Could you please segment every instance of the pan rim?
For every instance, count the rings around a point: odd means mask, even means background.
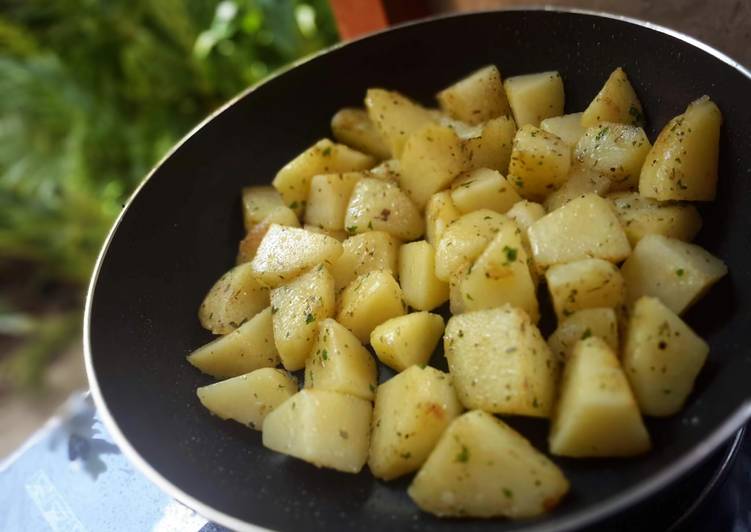
[[[370,33],[353,40],[336,44],[293,62],[265,79],[243,90],[208,115],[175,144],[146,175],[130,196],[109,231],[97,258],[87,291],[83,322],[83,341],[85,368],[92,396],[99,415],[113,439],[126,457],[153,483],[168,495],[209,520],[233,530],[258,532],[269,530],[219,510],[197,499],[168,480],[142,456],[129,441],[108,408],[95,373],[91,343],[91,318],[94,295],[103,263],[115,235],[130,206],[143,188],[165,162],[195,134],[215,118],[244,97],[296,67],[350,44],[378,35],[416,25],[444,19],[467,17],[482,13],[509,12],[548,12],[583,15],[625,22],[662,33],[685,42],[713,56],[751,80],[751,70],[726,54],[703,42],[682,32],[641,19],[596,10],[540,5],[443,14],[411,21]],[[631,507],[675,482],[728,439],[751,417],[751,397],[726,417],[719,427],[695,447],[681,457],[672,465],[641,483],[611,497],[601,503],[568,516],[527,528],[532,532],[547,532],[571,530],[590,525]]]

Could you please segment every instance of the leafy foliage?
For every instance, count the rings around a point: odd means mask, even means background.
[[[336,34],[326,0],[88,0],[17,0],[5,3],[0,19],[0,154],[0,274],[21,262],[31,267],[37,279],[72,285],[82,293],[104,236],[131,191],[159,157],[193,125],[222,102],[284,64],[334,42]],[[41,347],[25,344],[16,354],[34,366],[21,371],[30,383],[38,379],[45,357],[24,355],[29,352],[52,352],[71,337],[57,333]],[[55,331],[69,331],[67,320],[61,322]],[[0,309],[0,322],[15,311]]]

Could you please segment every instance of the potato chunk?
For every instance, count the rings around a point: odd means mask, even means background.
[[[402,240],[413,240],[423,235],[425,227],[424,221],[418,209],[405,193],[393,182],[370,178],[363,178],[355,186],[349,201],[345,218],[345,228],[349,234],[356,234],[374,230],[387,232]]]
[[[370,334],[370,342],[379,360],[386,365],[398,371],[402,371],[413,365],[419,365],[427,363],[441,338],[444,330],[443,318],[439,315],[426,312],[417,312],[393,318],[377,326]]]
[[[548,339],[548,344],[554,354],[563,359],[569,358],[577,342],[592,337],[601,338],[614,352],[618,352],[619,343],[618,336],[618,323],[616,312],[611,308],[590,308],[577,311],[562,320],[556,329]]]
[[[676,314],[681,314],[707,292],[709,288],[727,274],[727,267],[723,262],[699,246],[654,234],[643,237],[635,247],[631,257],[623,264],[621,271],[626,283],[629,302],[634,302],[644,295],[657,297]]]
[[[400,185],[418,207],[422,210],[431,196],[435,193],[447,187],[456,176],[467,168],[467,159],[461,140],[452,128],[435,124],[427,124],[410,136],[406,143],[400,160],[401,168],[401,174]]]
[[[278,190],[287,206],[294,210],[299,217],[303,214],[309,191],[311,178],[315,175],[322,174],[363,170],[372,167],[376,161],[371,157],[341,144],[336,144],[327,139],[322,139],[289,162],[277,173],[271,184]]]
[[[433,195],[428,201],[425,211],[426,229],[426,239],[431,245],[436,246],[440,240],[444,231],[451,223],[459,218],[462,214],[454,204],[449,191],[443,191]]]
[[[292,376],[285,371],[271,368],[261,368],[246,374],[241,375],[206,386],[197,388],[197,394],[202,404],[214,414],[223,419],[232,419],[253,429],[260,430],[266,416],[278,406],[298,391],[297,383]]]
[[[546,211],[551,212],[559,208],[573,200],[590,193],[594,193],[600,195],[604,195],[611,188],[612,182],[611,178],[607,175],[592,169],[577,161],[574,161],[570,169],[567,181],[559,188],[546,197],[544,203]]]
[[[500,420],[482,411],[474,410],[455,419],[444,432],[437,445],[410,485],[408,493],[421,509],[439,516],[472,517],[493,517],[528,518],[552,510],[569,489],[569,483],[556,465],[536,449],[521,435]]]
[[[701,228],[702,220],[696,208],[690,204],[670,203],[661,203],[653,199],[644,197],[636,193],[621,192],[612,194],[608,196],[615,209],[617,215],[632,246],[636,245],[641,238],[648,234],[657,234],[685,241],[691,241]]]
[[[550,452],[557,455],[575,457],[617,457],[637,455],[647,451],[650,447],[650,439],[642,420],[638,407],[617,357],[606,343],[600,338],[593,337],[578,342],[565,366],[559,400],[554,417],[549,438]]]
[[[476,71],[438,93],[436,97],[443,111],[455,118],[469,124],[478,124],[503,115],[510,115],[511,111],[502,82],[501,75],[497,67],[492,64]]]
[[[369,117],[384,140],[389,147],[391,155],[398,158],[401,156],[404,145],[409,136],[424,125],[434,121],[429,111],[413,101],[397,92],[374,88],[367,90],[365,104]]]
[[[271,186],[253,186],[243,188],[242,193],[242,203],[244,224],[246,231],[250,231],[255,225],[263,221],[270,214],[278,209],[286,206],[281,196],[277,190]],[[275,219],[272,223],[278,223]]]
[[[609,202],[595,194],[587,194],[571,201],[540,219],[529,228],[528,233],[535,261],[538,266],[546,267],[555,264],[569,262],[591,257],[617,262],[627,257],[631,250],[628,240]]]
[[[624,280],[617,266],[607,261],[600,259],[584,259],[570,263],[555,265],[549,268],[546,273],[547,284],[558,320],[562,320],[577,311],[589,308],[605,307],[619,309],[625,303],[626,293]]]
[[[504,86],[517,126],[521,128],[526,125],[538,126],[542,120],[551,117],[563,115],[565,98],[562,78],[556,70],[538,73],[517,76],[505,79]]]
[[[464,311],[480,310],[497,307],[507,303],[524,310],[535,323],[539,318],[538,302],[536,295],[536,287],[529,270],[528,262],[519,227],[512,221],[508,219],[500,227],[498,233],[474,263],[456,283],[463,299],[462,307]]]
[[[279,362],[279,356],[274,341],[271,308],[267,307],[233,331],[224,336],[216,339],[192,352],[187,359],[190,363],[202,371],[216,378],[235,377],[263,367],[275,367]]]
[[[557,361],[534,324],[523,310],[506,305],[495,309],[470,312],[454,316],[449,320],[444,337],[444,347],[450,370],[459,399],[468,408],[478,408],[493,413],[539,417],[549,417],[554,402],[557,373]]]
[[[308,462],[318,467],[326,467],[349,473],[358,473],[365,464],[368,456],[370,426],[372,411],[371,402],[354,396],[325,390],[311,389],[304,389],[291,397],[266,416],[263,425],[263,445],[270,449]]]
[[[646,296],[637,300],[631,313],[623,356],[624,369],[629,380],[642,412],[646,415],[657,416],[667,416],[677,413],[683,406],[693,387],[694,381],[705,362],[709,351],[709,346],[682,320],[672,311],[656,298]]]
[[[709,201],[715,199],[716,184],[718,175],[719,143],[722,118],[720,110],[706,95],[689,105],[685,113],[674,118],[664,127],[646,158],[639,181],[639,191],[642,195],[662,201],[669,200]]]
[[[463,139],[464,149],[467,159],[467,169],[488,168],[498,171],[505,175],[507,172],[512,150],[513,140],[517,130],[512,117],[504,116],[486,121],[478,135]]]
[[[378,387],[373,414],[373,421],[368,466],[375,477],[390,480],[418,469],[425,461],[449,423],[464,410],[456,397],[449,375],[430,367],[413,366]]]
[[[540,129],[558,137],[568,146],[574,147],[587,129],[581,125],[581,118],[583,113],[575,113],[561,116],[557,116],[544,119],[540,123]]]
[[[238,246],[238,253],[236,262],[238,265],[243,263],[252,261],[256,254],[257,250],[271,225],[274,224],[291,227],[300,227],[300,223],[294,211],[286,206],[282,205],[273,208],[269,211],[268,215],[259,222],[254,224],[247,232],[245,237],[240,242]]]
[[[239,327],[242,323],[254,316],[269,305],[269,291],[256,281],[251,264],[246,263],[234,267],[215,282],[205,297],[199,309],[198,315],[201,325],[215,334],[227,334]]]
[[[402,296],[401,289],[391,273],[386,271],[372,271],[358,277],[348,285],[342,293],[337,316],[337,321],[352,331],[361,342],[368,343],[371,333],[375,327],[392,318],[403,315],[406,311]]]
[[[585,127],[591,127],[603,122],[612,122],[637,126],[644,126],[643,112],[641,104],[626,74],[620,66],[612,72],[602,88],[582,115],[581,124]]]
[[[305,369],[305,388],[314,388],[350,394],[368,400],[372,400],[377,383],[377,369],[374,359],[355,336],[346,328],[332,319],[327,319],[320,322],[317,339],[306,362]]]
[[[482,209],[464,215],[446,228],[436,248],[436,276],[443,281],[449,281],[452,275],[464,264],[471,264],[482,252],[508,218],[494,211]]]
[[[356,184],[365,174],[358,172],[346,172],[335,174],[320,174],[312,177],[304,219],[306,224],[315,225],[324,229],[333,231],[344,230],[345,225],[344,221],[351,194]]]
[[[453,202],[462,213],[466,213],[481,209],[489,209],[501,213],[505,213],[516,203],[522,199],[515,190],[498,171],[485,168],[481,168],[460,175],[451,185],[451,197]]]
[[[297,228],[284,227],[274,223],[263,238],[254,258],[248,265],[259,284],[273,288],[289,282],[304,271],[318,264],[332,265],[342,253],[342,244],[337,240],[331,237]]]
[[[571,161],[571,150],[561,139],[531,125],[527,125],[518,130],[513,143],[513,149],[509,165],[508,178],[509,182],[513,184],[520,195],[527,199],[536,200],[541,199],[562,185],[566,180],[569,172]]]
[[[398,263],[400,244],[399,240],[384,231],[370,231],[349,237],[343,243],[343,253],[334,264],[331,270],[335,280],[337,294],[353,281],[356,277],[372,271],[388,271],[395,275],[399,272]]]
[[[398,184],[401,178],[401,166],[398,159],[389,159],[382,162],[378,165],[364,172],[363,173],[368,177],[394,182]]]
[[[582,165],[606,176],[611,180],[609,190],[632,190],[637,188],[642,167],[651,146],[644,130],[639,127],[606,122],[593,127],[588,128],[577,144],[575,150],[575,158]]]
[[[293,371],[303,368],[315,341],[318,322],[333,316],[335,309],[334,279],[322,264],[286,285],[271,290],[271,306],[274,338],[283,366],[288,370]]]
[[[517,224],[522,231],[523,235],[526,235],[527,231],[531,225],[545,215],[545,210],[543,206],[537,203],[526,200],[521,200],[512,207],[506,214],[511,219]]]
[[[364,109],[352,108],[343,108],[332,117],[331,124],[332,132],[336,140],[357,150],[371,155],[379,159],[388,159],[391,155],[389,147]]]
[[[409,306],[418,310],[431,310],[446,302],[449,296],[448,284],[435,276],[435,253],[433,247],[427,241],[418,241],[402,245],[399,251],[399,278],[405,301]]]

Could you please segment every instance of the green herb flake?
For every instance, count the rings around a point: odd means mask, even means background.
[[[631,106],[628,111],[630,116],[632,117],[632,121],[633,125],[637,126],[641,126],[644,122],[644,118],[643,114],[639,109],[634,106]]]
[[[308,324],[309,324],[315,321],[315,317],[312,313],[308,313],[306,316],[306,320],[305,323]]]
[[[343,439],[348,439],[348,432],[340,429],[339,432],[340,437]]]
[[[372,393],[375,393],[376,389],[376,386],[374,384],[370,383],[369,384],[369,388]]]
[[[323,349],[321,355],[324,361],[327,360],[328,360],[328,353],[326,349]]]
[[[368,222],[368,226],[367,226],[369,230],[373,230],[373,227],[372,220]]]
[[[510,499],[513,498],[513,491],[507,488],[503,488],[503,492],[506,497]]]
[[[272,315],[277,313],[279,309],[276,307],[272,305],[271,308],[271,313]]]
[[[595,135],[595,140],[598,142],[602,140],[607,134],[609,130],[609,127],[605,127],[601,129],[600,129],[596,136]]]
[[[346,232],[347,230],[348,234],[353,235],[355,234],[357,230],[357,226],[355,225],[347,227],[346,228]]]
[[[683,276],[685,272],[684,269],[680,268],[677,268],[675,272],[678,277],[682,277]]]
[[[400,457],[404,459],[410,459],[412,455],[411,456],[411,452],[400,453]]]
[[[589,338],[592,336],[592,332],[590,328],[588,328],[582,333],[581,338],[583,340]]]
[[[504,246],[502,251],[505,253],[507,263],[514,262],[517,258],[518,249],[514,248],[508,246]]]
[[[297,209],[299,206],[299,205],[298,201],[293,201],[289,206],[289,208],[293,209]]]
[[[330,146],[322,150],[322,155],[327,157],[331,155],[332,150]]]
[[[462,449],[461,450],[455,457],[455,462],[466,463],[469,461],[470,455],[468,448],[464,445],[462,445]]]

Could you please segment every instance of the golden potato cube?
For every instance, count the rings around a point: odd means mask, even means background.
[[[513,149],[509,165],[508,180],[524,198],[533,200],[542,199],[565,183],[568,175],[571,163],[571,149],[559,138],[533,126],[527,125],[518,130],[513,142]]]
[[[350,331],[332,319],[327,319],[320,322],[317,339],[306,362],[305,369],[305,388],[314,388],[350,394],[371,401],[378,382],[376,363],[370,353]]]
[[[633,390],[643,414],[653,416],[669,416],[680,411],[692,389],[695,380],[706,360],[710,347],[682,320],[671,310],[656,298],[645,296],[636,301],[630,317],[623,355],[624,370]]]
[[[398,184],[401,178],[401,166],[398,159],[389,159],[382,162],[378,165],[364,172],[367,176],[372,178],[395,182]]]
[[[500,72],[496,66],[490,65],[476,71],[438,93],[436,97],[443,111],[454,118],[470,124],[478,124],[499,116],[510,115],[511,111],[503,86]]]
[[[279,356],[274,342],[271,309],[267,307],[233,331],[208,343],[192,352],[187,358],[190,363],[202,371],[216,378],[225,378],[238,376],[263,367],[275,367],[279,362]]]
[[[354,108],[342,108],[332,117],[331,124],[332,133],[336,140],[357,150],[371,155],[379,159],[388,159],[391,155],[389,147],[364,109]]]
[[[599,307],[601,308],[589,308],[577,311],[560,321],[558,326],[548,339],[548,344],[552,352],[563,360],[569,358],[577,342],[592,337],[601,338],[616,354],[619,348],[618,329],[618,319],[615,311],[611,308]]]
[[[662,201],[669,200],[710,201],[715,198],[718,170],[720,130],[722,119],[721,111],[706,95],[689,105],[685,113],[674,118],[663,128],[651,150],[648,154],[639,179],[639,192],[644,196]]]
[[[384,231],[402,240],[414,240],[423,235],[425,228],[425,223],[418,209],[405,193],[393,182],[371,178],[363,178],[355,185],[347,209],[345,219],[345,228],[350,235],[372,231]]]
[[[464,215],[449,225],[444,231],[436,248],[436,278],[445,281],[450,281],[452,275],[464,264],[470,264],[479,256],[501,227],[508,219],[503,215],[487,209],[482,209]]]
[[[522,309],[527,313],[533,322],[538,322],[539,312],[536,294],[536,286],[531,276],[526,252],[523,243],[520,228],[508,218],[500,227],[499,231],[481,254],[458,282],[461,295],[464,300],[462,306],[464,311],[487,309],[509,304]]]
[[[198,314],[201,325],[215,334],[228,334],[269,305],[269,291],[256,281],[254,272],[250,263],[245,263],[234,267],[217,280],[208,292],[199,308]]]
[[[573,262],[551,266],[546,273],[546,279],[552,302],[559,322],[577,311],[590,308],[607,307],[619,310],[626,300],[626,289],[624,280],[617,266],[607,261],[600,259],[584,259]]]
[[[516,203],[522,199],[515,190],[498,171],[485,168],[480,168],[460,175],[451,183],[451,197],[454,204],[462,213],[467,213],[481,209],[489,209],[501,213],[505,213]]]
[[[689,204],[671,203],[661,203],[655,200],[641,196],[637,193],[622,192],[607,195],[614,207],[617,215],[632,246],[636,245],[641,238],[648,234],[657,234],[685,241],[691,241],[701,228],[702,224],[701,217],[695,207]]]
[[[399,251],[399,278],[405,301],[412,308],[425,311],[432,310],[446,302],[449,297],[449,285],[435,276],[435,253],[432,245],[423,240],[402,245]]]
[[[542,120],[551,117],[563,115],[565,98],[562,78],[556,70],[538,73],[517,76],[505,79],[504,86],[517,126],[521,128],[526,125],[538,126]]]
[[[331,269],[335,282],[336,292],[339,293],[357,277],[366,273],[379,270],[388,271],[395,275],[399,273],[398,262],[401,243],[398,239],[383,231],[370,231],[349,237],[343,243],[343,252]]]
[[[447,187],[456,176],[467,168],[467,158],[464,152],[462,142],[452,128],[435,124],[427,124],[410,136],[406,143],[400,160],[401,172],[400,185],[418,207],[423,209],[433,194]]]
[[[513,206],[510,210],[506,212],[506,216],[512,219],[522,231],[523,238],[527,232],[527,231],[532,224],[544,216],[546,212],[543,206],[537,203],[526,200],[521,200]]]
[[[426,239],[431,245],[436,246],[440,240],[446,227],[463,215],[454,204],[449,191],[443,191],[435,194],[429,199],[425,210],[426,232]]]
[[[428,362],[444,331],[444,325],[443,318],[439,315],[426,312],[416,312],[393,318],[377,326],[370,334],[370,342],[379,360],[384,364],[398,371],[402,371],[413,365],[423,365]]]
[[[337,321],[352,331],[361,342],[368,343],[372,331],[379,325],[390,319],[406,313],[401,289],[391,273],[387,271],[371,271],[356,278],[345,288],[341,295],[337,317]]]
[[[455,419],[444,432],[436,446],[408,489],[408,494],[422,510],[443,517],[491,517],[528,518],[551,511],[568,491],[569,483],[559,468],[543,454],[535,449],[525,438],[500,420],[485,412],[474,410]]]
[[[365,104],[369,117],[388,146],[393,157],[400,158],[405,142],[409,136],[424,125],[434,121],[429,111],[396,91],[389,91],[377,88],[371,88],[366,92]]]
[[[549,417],[555,398],[558,361],[546,344],[538,329],[523,310],[507,305],[495,309],[476,311],[452,316],[447,325],[444,337],[444,347],[453,381],[460,401],[469,409],[476,408],[494,413],[538,417]]]
[[[488,168],[499,171],[503,174],[507,173],[512,150],[513,140],[517,130],[512,118],[508,116],[502,116],[488,121],[483,125],[479,134],[463,140],[464,149],[467,159],[467,169]]]
[[[266,217],[261,221],[255,224],[247,231],[246,235],[240,242],[238,246],[238,253],[236,261],[238,265],[243,263],[252,261],[261,242],[272,224],[276,224],[291,227],[301,227],[295,211],[283,205],[272,209]]]
[[[272,368],[261,368],[246,374],[241,375],[206,386],[197,388],[197,395],[203,406],[222,419],[232,419],[253,429],[260,430],[266,416],[278,406],[298,391],[297,383],[292,376],[285,371]]]
[[[632,190],[637,188],[642,167],[651,146],[644,130],[639,127],[605,122],[593,127],[588,128],[577,144],[575,150],[575,159],[584,166],[609,177],[611,184],[609,190]]]
[[[561,139],[567,146],[574,147],[587,129],[581,125],[581,118],[583,113],[574,113],[547,118],[541,121],[539,127],[543,130]]]
[[[631,251],[630,245],[610,203],[596,194],[590,193],[575,199],[545,216],[536,222],[528,229],[528,233],[535,263],[542,267],[594,257],[614,262],[619,262],[627,257]]]
[[[463,411],[451,383],[450,376],[431,367],[412,366],[378,387],[373,414],[371,438],[368,465],[374,476],[387,481],[416,470],[423,464],[446,428]]]
[[[325,235],[335,239],[341,242],[348,238],[348,233],[343,230],[328,230],[316,225],[306,224],[303,227],[304,230],[314,233]]]
[[[320,265],[285,285],[271,290],[271,306],[274,340],[282,363],[286,370],[293,371],[303,368],[315,341],[316,337],[318,322],[333,316],[335,311],[334,279],[325,266]]]
[[[266,416],[263,425],[263,445],[272,450],[306,461],[318,467],[326,467],[348,473],[358,473],[366,463],[368,455],[372,406],[369,401],[350,395],[326,390],[312,389],[304,389],[291,397]]]
[[[622,266],[621,271],[627,287],[628,300],[631,304],[644,295],[657,297],[676,314],[681,314],[705,294],[709,288],[727,274],[727,267],[723,262],[699,246],[653,233],[644,237],[637,243],[631,256]]]
[[[272,184],[280,193],[285,203],[299,216],[303,214],[308,197],[311,179],[314,175],[362,170],[372,167],[375,163],[375,158],[352,149],[342,144],[336,144],[327,139],[322,139],[289,162],[276,175]]]
[[[286,206],[281,196],[277,190],[271,186],[251,186],[242,189],[242,204],[244,224],[246,231],[250,231],[255,225],[261,222],[270,214],[278,208]]]
[[[304,219],[306,224],[315,225],[324,229],[335,231],[345,229],[344,219],[351,194],[357,182],[365,175],[361,172],[348,172],[335,174],[320,174],[312,177]]]
[[[556,455],[574,457],[615,457],[632,456],[646,452],[650,447],[650,440],[636,402],[617,357],[603,339],[591,337],[577,343],[564,369],[559,400],[553,419],[549,439],[550,452]]]
[[[611,73],[600,91],[582,114],[581,123],[583,127],[591,127],[603,122],[611,122],[639,126],[644,126],[644,120],[642,106],[626,74],[620,66]]]
[[[306,270],[318,264],[330,266],[338,259],[342,252],[342,245],[339,241],[332,237],[298,228],[285,227],[273,223],[260,243],[254,259],[248,264],[259,284],[273,288],[289,282]]]
[[[573,200],[586,194],[593,193],[599,195],[604,195],[611,187],[612,183],[612,179],[607,175],[592,169],[579,162],[574,160],[570,169],[567,181],[557,190],[548,195],[544,202],[545,209],[550,213]]]
[[[439,110],[431,109],[430,112],[436,124],[452,129],[460,139],[465,140],[470,138],[474,138],[481,135],[483,126],[482,124],[478,124],[474,125],[458,120]]]

